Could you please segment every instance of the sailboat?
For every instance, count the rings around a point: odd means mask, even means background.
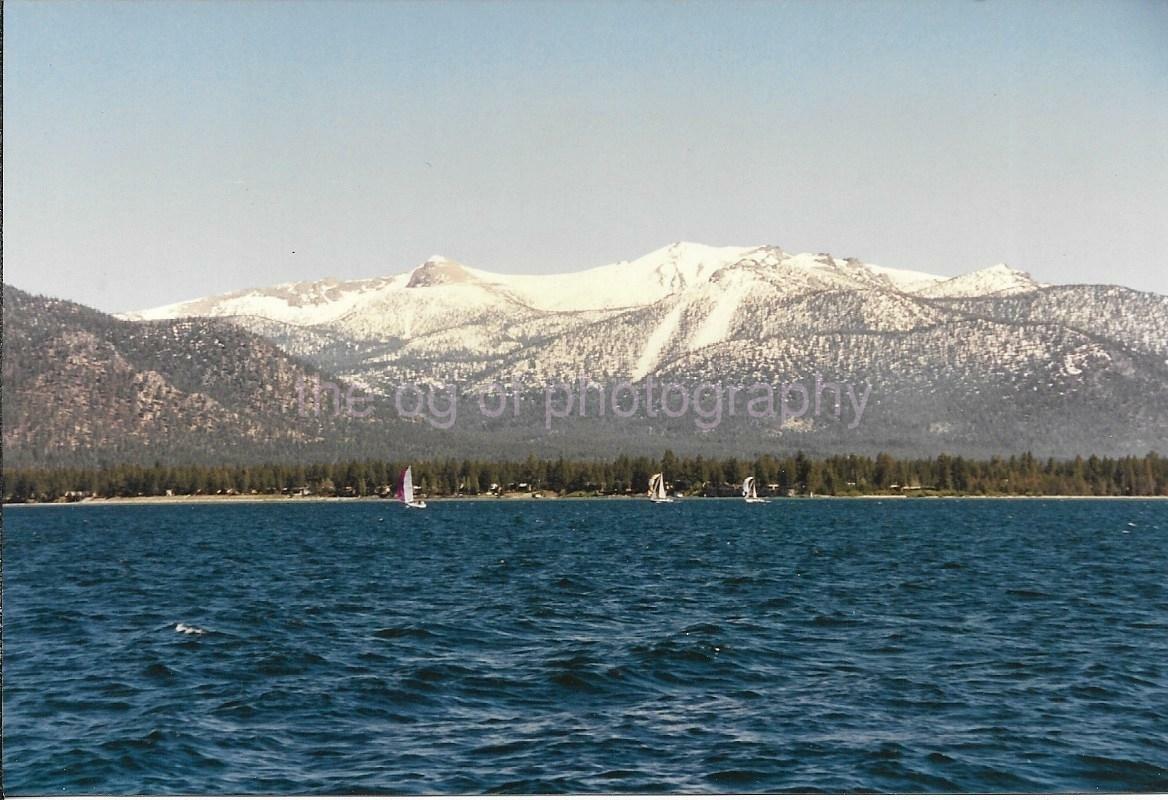
[[[399,479],[396,495],[397,499],[403,503],[407,508],[420,509],[426,508],[426,503],[421,500],[415,500],[411,466],[407,466],[402,472]]]
[[[670,503],[674,502],[674,498],[668,496],[666,492],[664,479],[662,473],[658,473],[650,476],[649,485],[648,496],[651,502],[658,503]]]
[[[757,496],[756,480],[754,476],[749,476],[745,478],[742,488],[742,495],[747,503],[768,503],[766,499]]]

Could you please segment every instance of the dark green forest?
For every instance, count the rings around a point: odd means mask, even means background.
[[[814,459],[799,453],[783,457],[765,455],[753,459],[680,457],[667,450],[660,458],[620,456],[612,460],[525,459],[520,462],[446,459],[412,463],[415,484],[424,496],[482,495],[524,492],[551,495],[624,495],[645,493],[650,474],[663,471],[672,491],[691,496],[733,496],[746,475],[755,475],[761,496],[890,494],[1168,496],[1168,459],[1157,454],[1117,458],[1036,459],[1031,454],[983,460],[944,455],[923,459],[898,459],[883,453],[873,457],[851,455]],[[3,472],[4,502],[42,502],[88,498],[182,495],[291,494],[325,496],[374,496],[392,493],[404,464],[381,459],[301,465],[145,466],[123,465],[89,469],[16,469]]]

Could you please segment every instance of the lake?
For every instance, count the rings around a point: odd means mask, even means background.
[[[695,500],[657,506],[644,501],[436,502],[420,513],[377,501],[4,507],[4,771],[9,794],[637,792],[798,792],[807,790],[911,792],[1168,791],[1168,503],[1151,501],[1029,500],[840,500],[779,500],[767,505]]]

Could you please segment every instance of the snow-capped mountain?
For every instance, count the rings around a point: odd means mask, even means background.
[[[1001,296],[1031,292],[1042,287],[1026,273],[1013,269],[1005,264],[998,264],[991,267],[919,287],[919,292],[922,296],[933,297],[970,297]]]
[[[126,319],[161,319],[198,316],[239,317],[253,316],[296,325],[328,325],[350,315],[382,313],[391,297],[421,303],[441,295],[453,305],[474,307],[481,302],[514,304],[545,312],[613,311],[649,306],[667,297],[699,289],[730,273],[753,273],[777,285],[782,284],[790,294],[827,289],[895,289],[911,293],[948,284],[942,276],[864,264],[854,259],[838,260],[826,253],[789,255],[777,247],[716,247],[678,242],[635,259],[569,273],[532,275],[495,273],[476,269],[435,254],[413,270],[382,278],[344,281],[328,278],[316,282],[291,283],[187,301],[122,315]],[[987,294],[1016,288],[1015,272],[998,273],[996,267],[966,276],[970,281],[955,285],[953,295]]]
[[[325,324],[366,304],[374,305],[407,289],[424,290],[446,287],[442,293],[471,300],[479,296],[508,301],[545,311],[609,310],[648,305],[676,292],[707,281],[716,271],[743,261],[749,253],[769,248],[715,247],[678,242],[636,259],[575,272],[551,275],[509,275],[478,270],[436,254],[412,270],[384,278],[342,282],[330,277],[318,282],[284,284],[184,302],[124,315],[131,319],[155,319],[194,316],[258,316],[292,324]]]
[[[1047,287],[1003,264],[954,277],[882,267],[824,254],[789,254],[774,246],[718,247],[678,242],[633,260],[565,274],[521,275],[486,272],[437,255],[410,271],[382,278],[345,281],[333,279],[241,291],[121,315],[130,321],[217,316],[278,340],[292,351],[370,385],[423,371],[436,380],[487,378],[530,361],[538,365],[523,370],[538,378],[573,373],[584,366],[598,374],[643,377],[690,353],[735,341],[756,341],[827,332],[893,333],[924,330],[975,314],[974,300],[983,305],[1013,297],[1041,298],[1076,287]],[[1151,318],[1136,337],[1156,352],[1167,348],[1164,330]],[[1059,321],[1059,310],[1048,309],[1049,321]],[[349,353],[342,364],[334,356],[339,349]]]
[[[976,451],[1050,447],[1101,450],[1168,447],[1168,346],[1168,298],[1112,286],[1047,286],[1003,264],[953,277],[878,266],[825,253],[790,254],[775,246],[721,247],[678,242],[635,259],[567,274],[523,275],[487,272],[435,255],[412,270],[382,278],[347,281],[331,279],[235,292],[122,315],[133,321],[216,316],[262,336],[323,371],[389,395],[403,380],[474,387],[506,377],[533,386],[584,372],[596,380],[659,378],[723,382],[805,380],[815,375],[873,385],[872,422],[890,445]],[[760,439],[790,437],[790,432],[776,427],[759,432]]]
[[[718,247],[678,242],[632,260],[563,275],[509,275],[478,270],[435,254],[413,270],[384,278],[342,282],[332,279],[235,292],[122,315],[131,321],[218,316],[273,339],[292,352],[362,384],[385,388],[404,377],[448,381],[485,380],[518,370],[534,380],[577,372],[585,363],[599,375],[643,377],[684,354],[729,341],[808,328],[806,305],[836,293],[858,325],[876,330],[903,330],[935,320],[936,313],[913,293],[947,283],[942,276],[871,266],[854,259],[838,260],[827,254],[787,254],[776,246]]]
[[[744,288],[752,281],[762,282],[791,296],[826,290],[891,290],[923,297],[972,297],[1016,294],[1042,288],[1026,274],[1002,264],[951,278],[923,272],[888,268],[820,253],[789,254],[774,246],[720,247],[678,242],[635,259],[569,273],[532,275],[495,273],[473,268],[436,254],[412,270],[381,278],[341,281],[333,278],[232,292],[119,315],[125,319],[163,319],[187,317],[255,317],[298,326],[336,325],[345,320],[359,328],[378,329],[378,324],[363,326],[350,320],[355,316],[382,316],[405,306],[438,302],[433,311],[441,314],[453,308],[479,309],[483,306],[523,306],[537,312],[611,312],[650,306],[671,296],[708,290],[711,285]]]

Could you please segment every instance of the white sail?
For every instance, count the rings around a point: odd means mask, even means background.
[[[407,466],[401,475],[398,495],[402,502],[409,504],[414,502],[414,489],[412,475],[412,466]]]
[[[757,491],[757,483],[754,476],[747,476],[743,483],[742,490],[742,495],[747,503],[758,504],[764,504],[770,501],[759,497]]]
[[[647,494],[651,502],[656,503],[670,503],[674,502],[674,498],[668,496],[666,490],[666,486],[663,474],[658,473],[651,476],[649,480],[649,486]]]

